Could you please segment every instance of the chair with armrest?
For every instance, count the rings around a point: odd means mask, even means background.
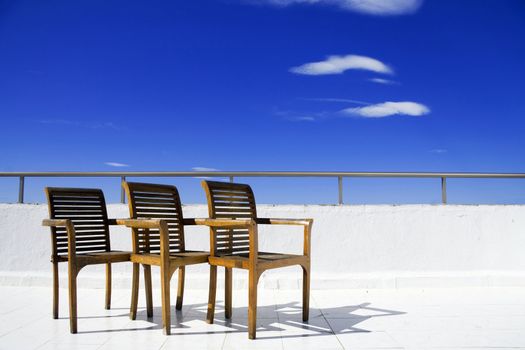
[[[184,219],[179,194],[175,186],[128,182],[123,182],[129,205],[130,219],[118,219],[117,223],[131,227],[133,232],[131,260],[133,264],[133,276],[132,297],[130,315],[132,319],[136,319],[139,284],[139,264],[143,265],[145,281],[147,313],[149,318],[153,315],[151,275],[151,265],[160,266],[163,328],[165,334],[170,334],[170,281],[174,272],[179,269],[179,276],[176,309],[182,309],[184,289],[185,266],[203,263],[208,263],[209,252],[192,251],[186,250],[185,245],[184,226],[196,224],[192,219]]]
[[[230,318],[232,314],[232,268],[248,269],[249,273],[248,335],[251,340],[256,338],[257,285],[259,278],[265,270],[295,265],[301,266],[303,270],[303,320],[307,322],[309,315],[310,265],[310,238],[313,219],[270,219],[257,217],[255,200],[253,192],[249,185],[211,181],[202,181],[202,185],[206,193],[210,219],[195,219],[197,224],[210,226],[211,242],[209,261],[210,265],[210,286],[207,321],[213,324],[216,295],[216,282],[217,266],[225,266],[225,317]],[[298,225],[303,226],[304,241],[303,254],[298,255],[262,252],[258,250],[258,224],[281,225]]]
[[[43,220],[43,225],[51,228],[51,243],[52,249],[51,260],[53,267],[53,318],[57,319],[59,310],[59,281],[58,264],[62,262],[68,262],[70,333],[77,333],[77,276],[80,270],[87,265],[106,264],[106,285],[105,308],[110,310],[111,300],[111,263],[130,261],[131,252],[111,250],[109,231],[109,225],[116,225],[115,220],[108,219],[107,211],[103,192],[97,189],[57,188],[45,187],[50,219]]]

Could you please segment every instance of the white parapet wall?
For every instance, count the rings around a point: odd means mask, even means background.
[[[311,205],[259,205],[258,210],[259,217],[296,218],[314,218],[312,238],[312,288],[377,288],[487,286],[525,286],[525,206],[517,205],[353,205],[333,206]],[[47,205],[0,204],[0,285],[51,285],[50,242],[49,229],[41,226],[41,220],[47,217]],[[303,235],[300,227],[261,226],[259,244],[260,250],[295,253],[301,253]],[[292,267],[266,272],[262,277],[260,286],[268,288],[299,288],[302,275],[300,268]],[[187,227],[186,232],[187,249],[209,250],[209,230],[205,227]],[[79,276],[79,287],[103,287],[103,266],[89,266],[82,270]],[[208,266],[190,266],[186,272],[188,288],[207,288]],[[112,249],[129,250],[131,239],[128,229],[121,227],[111,227]],[[130,287],[131,267],[129,263],[114,264],[114,286],[119,287]],[[206,205],[187,205],[183,207],[185,217],[207,217]],[[128,215],[127,206],[120,204],[109,204],[109,217],[122,219]],[[245,287],[247,274],[243,271],[235,270],[235,288]],[[62,285],[66,286],[66,263],[61,268]]]

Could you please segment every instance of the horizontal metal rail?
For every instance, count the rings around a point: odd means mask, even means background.
[[[26,178],[37,177],[120,177],[123,182],[128,177],[219,177],[228,178],[230,182],[233,182],[235,177],[329,177],[336,178],[338,182],[338,204],[343,204],[343,178],[355,178],[359,177],[368,178],[434,178],[441,179],[441,185],[442,203],[446,205],[447,199],[447,194],[446,183],[447,178],[509,179],[525,179],[525,173],[491,173],[469,172],[353,172],[331,171],[159,171],[155,172],[145,171],[126,172],[120,171],[112,172],[0,172],[0,177],[12,177],[19,178],[19,191],[18,202],[23,204],[24,198],[24,184]],[[124,203],[125,199],[124,193],[121,191],[121,202]]]

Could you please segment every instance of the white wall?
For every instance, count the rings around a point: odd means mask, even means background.
[[[367,205],[335,206],[303,205],[262,205],[258,207],[259,217],[305,217],[314,219],[312,239],[312,288],[358,288],[449,286],[525,285],[525,206],[511,205],[481,205],[477,206],[439,205]],[[0,204],[0,284],[50,285],[50,229],[41,226],[41,220],[47,216],[47,205],[11,204]],[[300,227],[274,227],[262,226],[260,230],[260,250],[300,253],[302,246],[302,231]],[[261,285],[266,287],[297,288],[301,277],[300,268],[287,268],[265,273]],[[186,236],[188,249],[208,250],[209,234],[206,227],[188,227]],[[187,275],[189,288],[207,288],[208,266],[189,267]],[[102,267],[86,267],[80,274],[79,285],[102,287]],[[130,249],[130,235],[126,228],[118,227],[112,229],[112,249]],[[115,286],[129,287],[130,264],[115,264]],[[204,205],[183,206],[185,217],[205,217],[208,211]],[[110,217],[127,217],[127,206],[113,203],[109,208]],[[236,287],[243,287],[246,279],[245,272],[235,272]]]

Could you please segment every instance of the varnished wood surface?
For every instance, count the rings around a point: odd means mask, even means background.
[[[255,200],[253,192],[249,185],[211,181],[202,181],[202,185],[207,195],[209,219],[194,219],[192,223],[210,226],[210,254],[209,261],[211,265],[207,322],[213,323],[216,296],[216,266],[221,266],[226,268],[225,277],[226,284],[225,295],[225,318],[231,318],[232,278],[232,268],[239,268],[248,270],[249,277],[248,304],[248,337],[254,340],[256,336],[257,290],[258,279],[265,270],[296,265],[302,266],[303,272],[303,320],[307,322],[309,314],[311,231],[313,219],[288,219],[258,218]],[[303,227],[303,255],[299,255],[259,252],[258,245],[258,224],[273,225],[299,225]]]
[[[70,316],[70,333],[77,333],[77,277],[79,272],[84,266],[98,264],[106,264],[106,283],[105,308],[109,309],[111,305],[111,263],[130,261],[131,252],[111,251],[109,232],[109,225],[114,223],[108,219],[106,205],[103,193],[100,189],[60,188],[46,187],[45,191],[48,203],[49,213],[49,219],[44,219],[42,224],[51,228],[51,245],[52,249],[51,260],[53,267],[53,318],[58,318],[59,289],[58,262],[68,262],[68,287]]]
[[[147,312],[148,316],[153,316],[153,308],[151,294],[151,266],[160,266],[163,330],[165,334],[171,334],[171,316],[170,279],[178,268],[179,273],[176,308],[181,309],[183,304],[184,292],[185,266],[203,263],[208,263],[209,252],[186,251],[185,246],[184,224],[195,224],[192,219],[184,220],[178,189],[174,186],[128,182],[123,182],[123,186],[126,192],[129,205],[130,219],[117,219],[116,223],[130,227],[133,233],[132,241],[133,251],[130,258],[134,265],[134,277],[139,275],[139,263],[144,267],[146,288]],[[137,309],[139,283],[137,277],[137,282],[132,284],[132,302],[130,310],[130,317],[135,320]]]

